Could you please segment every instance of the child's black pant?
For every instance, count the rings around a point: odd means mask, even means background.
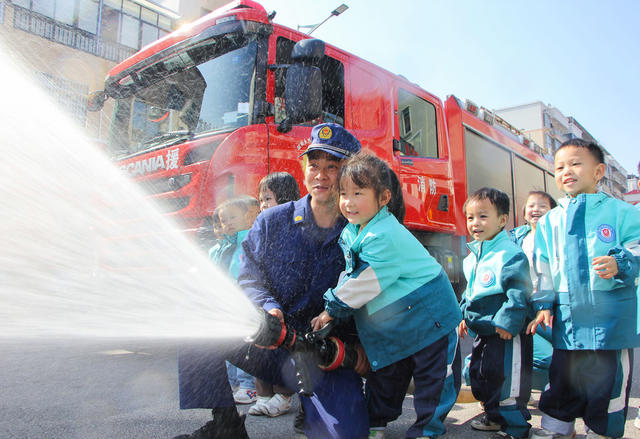
[[[412,438],[427,436],[439,436],[445,433],[444,420],[457,399],[461,383],[461,362],[456,330],[407,358],[368,374],[365,388],[371,427],[383,427],[400,416],[404,399],[412,376],[415,384],[414,403],[417,419],[407,432],[405,437]]]
[[[632,378],[633,362],[633,349],[615,350],[598,350],[594,351],[580,350],[566,350],[554,349],[550,369],[550,384],[541,397],[539,407],[544,414],[542,420],[542,427],[558,433],[567,434],[573,431],[575,418],[582,417],[586,426],[600,435],[611,437],[623,437]]]
[[[501,423],[501,430],[515,437],[527,437],[531,425],[527,422],[531,417],[527,409],[527,404],[530,398],[533,355],[533,339],[531,335],[521,334],[509,340],[503,340],[496,334],[491,336],[477,336],[474,341],[469,370],[472,392],[475,398],[483,402],[485,411],[490,421]]]

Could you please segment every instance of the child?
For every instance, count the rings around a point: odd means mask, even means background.
[[[568,195],[559,201],[559,205],[539,221],[535,237],[536,271],[540,274],[532,300],[538,316],[529,324],[529,331],[534,332],[538,325],[549,326],[553,313],[553,354],[550,369],[550,382],[540,399],[539,408],[543,412],[542,429],[531,434],[533,439],[570,438],[575,436],[574,420],[581,416],[589,430],[587,438],[619,437],[623,435],[629,394],[633,348],[640,345],[640,336],[636,332],[636,282],[640,249],[640,215],[633,206],[597,191],[598,183],[605,173],[604,154],[597,144],[573,138],[563,143],[554,155],[556,185]]]
[[[263,211],[271,207],[291,201],[297,201],[300,197],[300,193],[298,184],[293,176],[286,172],[275,172],[268,175],[261,180],[259,184],[258,190],[260,206],[260,210]]]
[[[288,202],[298,200],[300,196],[299,186],[295,179],[289,173],[283,172],[276,172],[268,175],[260,181],[258,189],[260,209],[262,211],[274,206]],[[293,392],[281,386],[275,386],[265,381],[255,378],[255,384],[257,391],[257,399],[256,404],[249,408],[248,414],[257,416],[264,415],[274,417],[282,415],[287,413],[291,407],[291,397]]]
[[[226,270],[233,279],[237,279],[241,260],[243,256],[241,243],[259,213],[259,204],[255,198],[246,196],[228,200],[222,203],[214,212],[217,216],[223,235],[223,239],[210,249],[209,258],[224,270]],[[235,402],[241,404],[249,404],[257,400],[257,396],[253,377],[235,366],[227,362],[227,371],[232,388],[237,388],[234,394]],[[215,231],[216,220],[212,217],[212,222]]]
[[[550,210],[558,205],[551,195],[543,191],[531,191],[528,195],[524,206],[523,213],[526,224],[509,231],[510,239],[521,247],[527,256],[529,263],[532,282],[534,285],[537,278],[533,262],[535,230],[539,219]],[[553,348],[551,342],[552,333],[550,327],[543,329],[539,327],[533,338],[533,362],[532,387],[541,390],[545,387],[548,382],[548,370],[550,365]]]
[[[476,333],[469,366],[472,394],[484,404],[485,416],[472,422],[472,428],[480,430],[499,430],[492,438],[526,438],[530,428],[530,415],[526,407],[531,391],[532,337],[525,334],[529,292],[531,288],[528,261],[523,251],[509,239],[508,234],[503,230],[508,220],[510,200],[506,194],[493,188],[482,188],[474,193],[465,201],[464,208],[468,231],[474,241],[468,244],[471,253],[464,259],[463,269],[468,283],[461,302],[464,319],[458,327],[461,338],[470,330]]]
[[[404,205],[398,179],[383,161],[371,155],[360,155],[349,160],[340,171],[340,210],[349,223],[342,232],[339,242],[345,254],[346,266],[337,286],[325,293],[325,311],[311,321],[316,331],[330,320],[354,316],[360,339],[368,357],[372,370],[367,376],[365,391],[367,396],[371,431],[370,438],[383,438],[386,425],[400,415],[407,388],[413,376],[415,384],[414,405],[418,419],[407,432],[408,438],[435,437],[446,432],[443,422],[456,399],[460,386],[460,357],[455,329],[461,318],[452,287],[443,269],[414,236],[401,224],[404,214]]]

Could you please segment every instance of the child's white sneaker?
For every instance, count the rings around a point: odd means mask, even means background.
[[[574,431],[566,435],[561,434],[550,431],[551,430],[541,429],[532,429],[530,434],[529,439],[572,439],[576,437],[576,432]]]
[[[292,404],[291,401],[291,396],[286,396],[282,394],[276,394],[268,400],[265,404],[266,411],[265,414],[271,417],[276,417],[282,415],[286,413],[290,410]]]
[[[266,403],[272,398],[269,396],[258,396],[255,404],[249,408],[248,413],[250,415],[257,416],[261,416],[267,414],[267,410]]]
[[[233,394],[234,400],[237,404],[251,404],[257,400],[257,393],[255,389],[240,388]]]
[[[470,424],[471,428],[475,430],[484,431],[498,431],[501,429],[501,425],[488,419],[488,416],[484,413],[481,418],[472,420]]]
[[[370,429],[370,432],[368,438],[371,439],[384,439],[385,437],[384,430],[374,429]]]

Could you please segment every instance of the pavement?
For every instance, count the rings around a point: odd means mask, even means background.
[[[0,439],[45,439],[171,438],[178,434],[191,432],[211,419],[209,410],[178,410],[176,345],[154,341],[81,341],[77,342],[49,341],[45,343],[26,340],[0,341]],[[296,408],[286,415],[275,418],[248,416],[246,425],[251,439],[292,439],[296,437],[292,428]],[[469,421],[482,413],[478,403],[457,403],[447,418],[447,438],[469,438],[488,439],[492,434],[470,430]],[[387,439],[401,439],[415,418],[412,395],[408,395],[404,402],[403,416],[388,426],[386,434]],[[625,438],[640,438],[640,431],[632,425],[640,401],[640,388],[636,372],[633,382],[631,404]],[[531,422],[534,427],[540,426],[540,413],[533,404],[530,408],[533,418]],[[578,438],[585,437],[582,422],[577,423]],[[238,406],[241,412],[246,412],[249,406]],[[463,352],[469,348],[463,343]],[[534,393],[535,400],[540,393]]]

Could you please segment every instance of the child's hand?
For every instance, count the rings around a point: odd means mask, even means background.
[[[507,331],[501,328],[497,327],[496,328],[496,332],[500,337],[501,339],[506,340],[510,340],[512,339],[512,335]]]
[[[544,328],[552,326],[552,319],[550,310],[541,310],[536,313],[536,318],[528,324],[526,334],[535,334],[537,327],[541,324]]]
[[[593,268],[600,277],[604,279],[609,279],[615,276],[618,272],[618,266],[616,261],[613,256],[602,256],[593,258],[592,263]]]
[[[320,329],[326,325],[329,321],[333,320],[333,317],[330,316],[326,310],[311,320],[311,324],[313,331],[316,331]]]
[[[358,354],[357,357],[358,357],[357,362],[354,368],[357,374],[361,376],[365,376],[370,370],[370,365],[366,354],[363,347],[360,344],[356,344],[355,347]]]
[[[468,329],[465,320],[463,319],[459,325],[458,328],[458,335],[460,339],[463,339],[467,334],[468,336]]]

